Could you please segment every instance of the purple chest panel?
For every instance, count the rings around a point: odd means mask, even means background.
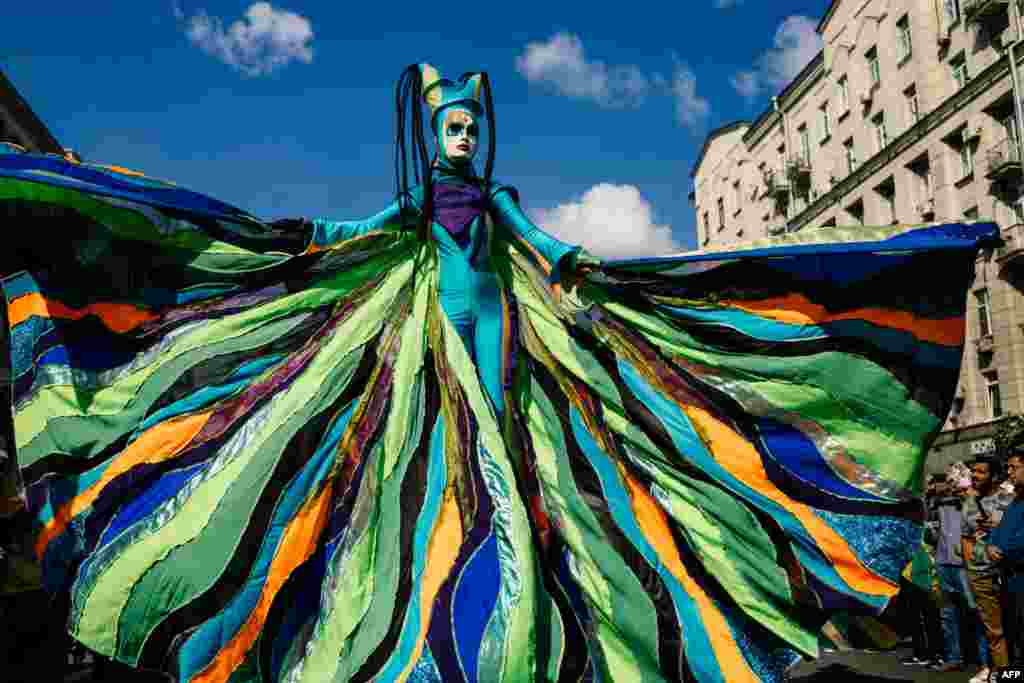
[[[468,228],[474,219],[481,214],[486,205],[486,199],[483,191],[472,185],[443,183],[435,185],[433,190],[434,200],[434,220],[445,228],[462,249],[469,243],[470,235]]]

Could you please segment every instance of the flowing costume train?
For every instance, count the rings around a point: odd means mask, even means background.
[[[32,267],[3,281],[9,316],[16,457],[46,589],[69,598],[68,631],[87,647],[133,666],[169,670],[178,681],[778,681],[801,654],[816,655],[818,631],[831,610],[879,612],[897,591],[900,573],[921,536],[920,489],[924,452],[943,424],[957,383],[964,341],[965,304],[978,248],[997,244],[990,224],[833,228],[783,236],[727,251],[605,262],[575,281],[558,269],[580,252],[531,230],[509,189],[498,184],[455,204],[476,206],[463,238],[444,213],[445,192],[464,192],[442,170],[432,194],[434,240],[402,225],[428,201],[414,189],[396,210],[366,222],[313,221],[305,235],[285,232],[215,200],[150,178],[30,154],[0,154],[0,205],[8,230],[31,232]],[[444,281],[444,248],[487,250],[478,272],[493,306],[460,311]]]

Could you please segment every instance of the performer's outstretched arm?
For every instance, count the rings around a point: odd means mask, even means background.
[[[565,272],[573,272],[576,267],[576,258],[582,250],[580,246],[567,244],[550,235],[534,224],[521,209],[512,188],[508,187],[500,187],[492,196],[492,204],[496,220],[535,249],[552,266],[551,281],[558,281],[561,269]]]

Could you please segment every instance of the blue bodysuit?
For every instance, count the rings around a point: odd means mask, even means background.
[[[439,296],[441,305],[477,366],[480,379],[499,416],[504,413],[502,352],[503,324],[502,297],[497,275],[492,267],[484,211],[489,211],[496,228],[509,230],[528,244],[552,266],[552,278],[557,278],[561,268],[573,268],[572,261],[580,251],[580,247],[563,243],[534,225],[519,206],[514,188],[496,183],[486,198],[474,176],[461,174],[445,168],[435,168],[434,173],[434,219],[431,223],[432,237],[437,242],[440,267]],[[382,230],[399,229],[405,224],[416,224],[422,202],[422,189],[418,187],[411,191],[411,201],[406,204],[404,221],[398,200],[379,213],[364,220],[348,221],[314,220],[314,243],[327,244]]]

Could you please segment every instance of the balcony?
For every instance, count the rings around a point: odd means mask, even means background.
[[[989,17],[1002,13],[1007,13],[1009,10],[1009,0],[962,0],[961,10],[966,22],[984,21]]]
[[[789,183],[786,177],[774,170],[770,170],[764,174],[764,179],[767,189],[767,194],[778,200],[786,200],[790,189]]]
[[[1006,277],[1011,269],[1015,270],[1024,265],[1024,224],[1019,223],[1003,229],[1001,235],[1004,242],[1003,246],[996,248],[994,254],[1000,277]]]
[[[986,178],[999,182],[1020,180],[1022,176],[1022,170],[1020,148],[1016,140],[1008,136],[988,151],[987,162]]]
[[[935,200],[933,196],[929,196],[916,203],[916,210],[919,217],[925,220],[933,220],[935,215]]]
[[[797,157],[787,161],[786,166],[786,175],[787,179],[796,185],[802,186],[808,184],[810,180],[811,169],[809,161],[803,157]]]
[[[979,337],[975,339],[978,354],[986,354],[994,352],[994,338],[990,333]]]

